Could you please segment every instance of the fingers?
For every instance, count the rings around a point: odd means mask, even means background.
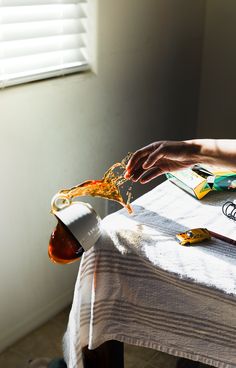
[[[145,162],[148,154],[145,148],[140,150],[134,153],[127,165],[126,168],[125,178],[129,179],[132,175],[132,179],[135,176],[137,176],[137,174],[142,168],[143,163]]]
[[[144,158],[141,158],[133,169],[134,170],[126,172],[125,177],[129,179],[130,179],[135,182],[139,180],[140,177],[144,174],[145,170],[143,168],[143,164],[146,160],[146,157],[142,157]],[[128,177],[127,175],[128,173]]]
[[[141,166],[137,172],[136,171],[132,179],[132,180],[136,182],[138,181],[143,184],[144,184],[154,179],[159,176],[168,172],[180,170],[192,166],[192,161],[187,161],[182,160],[180,161],[172,160],[164,158],[165,159],[162,159],[158,160],[158,165],[155,166],[150,169],[147,169],[147,170],[142,167]]]
[[[165,145],[163,142],[157,149],[148,156],[147,160],[143,163],[143,167],[144,169],[148,169],[155,165],[156,162],[161,159],[164,155],[166,150],[165,149]]]
[[[139,171],[140,171],[143,164],[147,159],[150,154],[156,149],[161,142],[154,142],[140,149],[133,154],[126,167],[126,171],[125,176],[127,179],[134,176]]]
[[[159,162],[164,159],[171,159],[178,160],[183,153],[185,153],[185,143],[181,142],[171,141],[162,141],[150,155],[148,156],[146,161],[144,162],[143,167],[145,169],[149,169],[153,167],[154,166],[159,165]]]
[[[135,152],[128,163],[126,167],[126,171],[125,176],[127,178],[129,178],[134,175],[134,172],[139,170],[146,158],[142,160],[142,164],[140,162],[142,158],[146,156],[146,154],[144,151],[140,152],[142,150],[138,150],[140,151]]]
[[[159,141],[151,144],[135,152],[128,163],[126,169],[125,178],[130,179],[134,181],[139,181],[143,183],[151,180],[155,177],[162,174],[162,173],[183,167],[187,167],[192,163],[197,162],[198,155],[197,155],[199,148],[189,143],[182,141]],[[163,162],[171,167],[163,167]],[[148,171],[152,169],[154,171]],[[160,169],[158,172],[158,168]]]
[[[192,162],[196,161],[196,154],[199,150],[198,146],[194,145],[181,141],[164,141],[159,144],[154,151],[150,153],[143,165],[143,169],[149,169],[155,166],[159,166],[159,162],[164,159],[172,160],[177,162],[188,159],[193,161]]]
[[[160,175],[161,175],[169,171],[169,161],[165,160],[159,162],[158,166],[153,167],[150,169],[145,170],[142,165],[137,172],[136,170],[132,177],[132,181],[136,182],[138,181],[143,184],[148,182]]]
[[[156,167],[152,169],[145,172],[145,173],[139,180],[141,184],[145,184],[149,182],[159,176],[165,173],[165,171],[163,171],[160,167]]]

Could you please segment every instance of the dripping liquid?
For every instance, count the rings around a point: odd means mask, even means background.
[[[130,203],[132,192],[131,194],[132,187],[128,188],[126,195],[127,196],[126,200],[122,197],[121,190],[125,182],[128,180],[124,178],[125,167],[132,154],[128,154],[120,163],[117,163],[108,169],[101,180],[88,180],[76,186],[69,189],[63,189],[57,194],[63,196],[64,200],[67,199],[70,203],[72,199],[81,196],[96,196],[105,198],[111,200],[116,201],[128,210],[129,214],[133,212]],[[51,235],[48,248],[48,252],[50,260],[55,263],[66,264],[76,261],[81,257],[84,251],[81,245],[65,225],[59,220],[56,227]],[[52,212],[56,214],[58,208],[52,204]]]

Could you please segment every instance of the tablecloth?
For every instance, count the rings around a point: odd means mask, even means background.
[[[194,246],[186,247],[177,244],[175,234],[191,228],[203,227],[236,239],[236,223],[222,215],[221,206],[227,200],[236,198],[236,193],[210,193],[200,201],[167,181],[133,202],[134,215],[130,215],[123,209],[104,218],[102,222],[103,234],[94,246],[83,255],[75,288],[74,297],[64,341],[65,359],[69,368],[83,368],[81,349],[88,344],[89,349],[94,349],[104,342],[112,339],[139,346],[151,348],[177,356],[199,361],[220,368],[236,368],[236,247],[218,240],[211,240]]]

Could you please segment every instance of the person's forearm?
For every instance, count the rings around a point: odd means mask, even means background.
[[[226,168],[236,171],[236,140],[228,139],[195,139],[191,140],[188,140],[184,142],[198,146],[199,163],[212,165],[216,166],[220,166]]]

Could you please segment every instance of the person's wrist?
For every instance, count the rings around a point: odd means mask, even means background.
[[[212,164],[215,159],[214,152],[214,140],[212,139],[195,139],[190,141],[189,141],[192,145],[194,150],[196,153],[196,158],[198,163],[207,164]]]
[[[202,140],[194,139],[190,140],[186,140],[184,141],[189,147],[188,146],[188,151],[191,156],[193,163],[193,164],[200,163],[204,161],[204,146]]]

